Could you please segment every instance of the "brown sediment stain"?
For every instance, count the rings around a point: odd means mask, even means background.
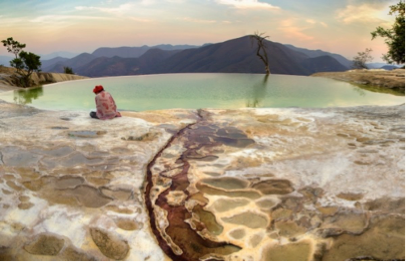
[[[157,137],[158,139],[158,133],[154,132],[149,132],[139,136],[131,136],[123,137],[120,139],[127,141],[140,141],[138,142],[145,141],[151,141],[156,139]]]
[[[359,234],[363,232],[367,227],[369,223],[369,217],[366,213],[355,210],[343,210],[330,217],[326,217],[321,227],[322,228],[326,228],[337,229],[350,233],[355,234]]]
[[[377,210],[381,211],[398,213],[403,214],[405,213],[405,198],[394,199],[390,199],[390,198],[385,197],[378,199],[369,201],[363,204],[363,208],[366,210],[373,211],[377,211]]]
[[[263,199],[256,201],[256,205],[260,208],[262,209],[269,210],[275,207],[278,203],[278,201],[271,199]]]
[[[24,181],[23,184],[27,189],[39,192],[40,195],[51,203],[54,203],[70,205],[82,205],[86,207],[97,208],[102,207],[114,199],[101,193],[100,189],[87,184],[86,184],[84,179],[80,177],[70,176],[55,177],[53,176],[44,176],[38,179],[29,181]]]
[[[313,247],[311,241],[302,241],[298,242],[290,243],[283,245],[270,245],[262,250],[262,260],[267,261],[302,261],[313,260]]]
[[[219,178],[216,178],[202,179],[201,182],[210,186],[227,190],[242,189],[247,188],[248,184],[249,184],[248,181],[242,180],[237,178],[229,177],[223,177]]]
[[[132,199],[134,199],[134,194],[132,190],[117,188],[118,189],[113,189],[106,187],[102,187],[101,190],[100,190],[103,195],[108,197],[112,199],[124,201]]]
[[[106,131],[100,131],[86,130],[83,130],[79,131],[74,131],[68,132],[68,136],[76,138],[96,138],[99,136],[103,135],[107,133]]]
[[[246,226],[246,227],[254,229],[259,228],[266,228],[269,224],[269,219],[263,215],[255,212],[248,211],[246,212],[240,213],[230,217],[223,217],[222,219],[224,222],[234,224]]]
[[[361,193],[341,193],[337,195],[337,197],[343,199],[351,201],[355,201],[359,200],[363,198],[363,194]]]
[[[203,193],[210,195],[215,195],[231,197],[241,197],[251,199],[253,200],[261,198],[262,195],[257,191],[252,189],[236,190],[227,190],[216,188],[202,184],[199,181],[196,185],[197,189]]]
[[[302,194],[305,198],[307,200],[314,204],[315,203],[317,202],[318,198],[322,197],[324,194],[324,190],[320,188],[316,188],[308,186],[301,189],[297,191]]]
[[[50,234],[44,233],[39,235],[35,237],[35,239],[28,243],[24,245],[24,249],[29,253],[37,255],[44,255],[55,256],[60,252],[64,245],[65,240],[56,236]]]
[[[273,194],[280,194],[284,195],[293,192],[293,188],[290,181],[282,179],[274,179],[270,180],[265,180],[254,184],[252,187],[253,188],[261,192],[266,195]]]
[[[348,233],[342,234],[334,238],[334,241],[332,245],[323,255],[322,260],[332,261],[333,260],[352,260],[363,257],[372,260],[405,260],[405,241],[404,237],[405,231],[405,222],[404,218],[397,215],[388,215],[386,216],[379,216],[372,219],[369,228],[362,234],[356,234],[356,235]]]
[[[114,220],[114,221],[117,226],[118,227],[124,230],[128,231],[132,231],[143,228],[143,224],[135,221],[134,219],[126,218],[118,218]]]
[[[293,211],[289,209],[282,208],[278,208],[273,211],[272,211],[271,215],[274,220],[283,219],[287,219],[291,217],[293,213]]]
[[[332,216],[336,214],[338,212],[339,208],[336,206],[326,206],[324,207],[319,207],[317,208],[318,210],[322,215],[323,216]]]
[[[275,223],[275,226],[279,233],[279,235],[288,238],[294,238],[300,235],[303,235],[307,230],[307,228],[301,226],[296,223],[297,222],[291,221],[279,221]]]
[[[30,209],[33,205],[34,207],[34,204],[29,202],[23,202],[19,204],[18,203],[18,208],[23,210],[28,209]]]
[[[208,234],[216,235],[222,231],[221,225],[217,223],[214,215],[210,211],[203,209],[207,202],[203,195],[209,191],[227,194],[227,190],[198,183],[201,188],[206,189],[197,194],[191,194],[188,190],[190,183],[187,176],[189,171],[190,165],[189,161],[215,161],[218,157],[212,154],[204,155],[199,150],[203,148],[210,149],[222,145],[226,145],[234,147],[244,147],[254,144],[253,140],[247,138],[243,132],[235,128],[220,128],[214,125],[209,125],[202,119],[202,115],[208,116],[206,112],[199,110],[199,121],[184,128],[175,134],[147,166],[146,203],[150,217],[151,227],[161,247],[168,256],[175,260],[195,260],[215,258],[220,259],[230,254],[240,250],[240,247],[227,243],[217,242],[201,235]],[[158,158],[160,158],[164,149],[170,146],[175,140],[183,143],[185,150],[182,154],[172,165],[178,167],[174,172],[172,167],[167,166],[165,171],[157,175],[162,175],[171,180],[163,185],[164,189],[158,195],[152,194],[153,183],[153,167]],[[185,194],[185,201],[197,199],[191,210],[182,205],[173,205],[173,194],[180,191]],[[157,219],[165,219],[161,217],[157,218],[154,210],[158,208],[166,212],[166,228],[159,227]],[[206,180],[208,184],[213,184],[211,180]],[[218,181],[224,186],[224,181]],[[151,199],[156,199],[153,204]],[[172,170],[169,174],[167,170]]]
[[[193,221],[195,222],[202,223],[203,225],[202,229],[206,228],[211,234],[218,235],[222,233],[223,232],[223,228],[216,220],[216,218],[213,213],[210,212],[203,209],[204,208],[200,205],[196,205],[193,209],[193,214],[197,215],[197,221]]]
[[[75,247],[71,245],[65,248],[64,248],[60,255],[63,260],[70,261],[96,261],[96,258],[91,256],[91,255],[84,252],[85,251],[80,250]]]
[[[239,228],[235,229],[229,232],[229,234],[232,238],[236,239],[240,239],[244,237],[245,237],[246,233],[246,230],[243,228]]]
[[[90,228],[90,233],[93,240],[99,249],[106,257],[117,260],[121,260],[125,258],[129,252],[130,248],[127,241],[123,240],[117,235],[99,228]]]
[[[244,206],[250,203],[251,202],[246,199],[231,199],[223,198],[225,199],[220,199],[216,200],[213,204],[213,208],[218,212],[224,212],[240,207]]]

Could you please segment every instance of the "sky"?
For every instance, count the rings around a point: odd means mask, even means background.
[[[26,51],[42,55],[60,51],[79,53],[86,52],[90,53],[100,47],[111,47],[168,44],[176,45],[180,44],[199,45],[222,42],[258,32],[269,36],[268,40],[314,50],[319,49],[329,52],[340,54],[351,60],[354,56],[368,48],[373,49],[374,62],[381,62],[381,56],[388,51],[383,38],[371,39],[371,33],[378,26],[390,29],[396,17],[388,14],[390,5],[396,4],[400,0],[199,0],[63,0],[0,0],[0,36],[1,40],[11,37],[20,42],[26,44]],[[8,54],[5,47],[0,46],[0,56]]]

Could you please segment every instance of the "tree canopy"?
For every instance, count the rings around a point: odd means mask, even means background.
[[[373,58],[370,54],[372,51],[372,49],[368,48],[366,48],[364,52],[358,52],[356,57],[353,58],[353,67],[356,69],[368,69],[366,63],[372,61],[373,59]]]
[[[385,43],[388,45],[389,49],[388,53],[383,55],[382,59],[390,63],[394,63],[400,64],[405,63],[405,0],[401,0],[395,5],[390,6],[390,15],[397,14],[394,25],[389,29],[385,29],[381,27],[377,27],[375,31],[371,32],[372,40],[379,36],[385,38]]]
[[[9,62],[11,66],[17,69],[17,74],[22,78],[18,78],[19,82],[22,86],[26,87],[30,86],[30,78],[33,72],[39,72],[41,64],[40,58],[41,57],[33,53],[29,52],[22,51],[26,46],[26,44],[22,44],[15,40],[11,36],[5,40],[2,40],[3,46],[6,47],[8,52],[14,54],[15,58]]]

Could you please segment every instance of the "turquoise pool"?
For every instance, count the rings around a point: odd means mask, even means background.
[[[63,82],[27,90],[18,90],[0,93],[0,99],[10,102],[28,104],[41,109],[64,110],[90,110],[95,108],[93,89],[95,85],[103,85],[107,91],[113,95],[120,110],[133,110],[138,111],[177,108],[195,109],[200,108],[227,108],[231,109],[249,107],[333,107],[369,105],[397,105],[405,102],[404,96],[370,92],[348,83],[324,78],[286,75],[271,75],[267,77],[260,74],[231,74],[209,73],[194,73],[192,74],[171,74],[94,78],[83,80]]]

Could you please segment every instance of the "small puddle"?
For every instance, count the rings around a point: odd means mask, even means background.
[[[103,135],[107,133],[106,131],[93,131],[86,130],[82,131],[72,131],[67,134],[71,137],[84,138],[95,138],[99,136]]]

